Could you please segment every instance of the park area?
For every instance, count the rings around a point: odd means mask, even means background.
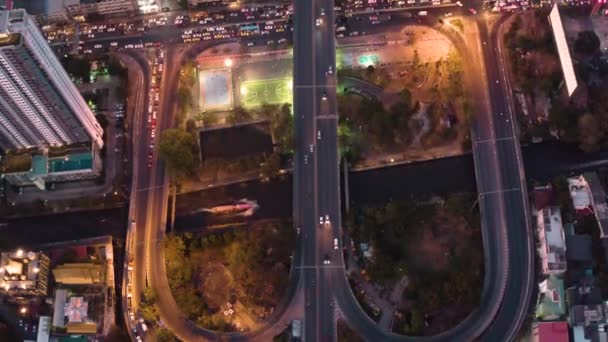
[[[368,312],[381,326],[385,323],[388,330],[392,321],[392,331],[409,335],[434,335],[445,331],[458,324],[478,306],[483,284],[483,251],[480,229],[479,211],[475,203],[475,194],[459,194],[404,201],[391,201],[384,206],[357,208],[349,213],[347,226],[354,242],[353,257],[349,271],[352,285],[364,308],[371,308]]]
[[[245,331],[254,330],[262,326],[264,319],[270,315],[281,299],[288,284],[290,265],[290,258],[295,242],[295,232],[289,221],[265,221],[250,224],[236,230],[232,229],[196,236],[189,233],[167,236],[164,243],[167,274],[172,293],[178,305],[188,317],[202,327],[220,331]]]
[[[463,82],[463,62],[459,53],[443,34],[428,27],[408,26],[400,32],[397,40],[391,40],[391,44],[376,46],[372,54],[368,48],[346,48],[338,51],[338,108],[340,116],[342,155],[359,167],[375,166],[383,163],[422,160],[460,154],[467,149],[470,111],[467,94]]]

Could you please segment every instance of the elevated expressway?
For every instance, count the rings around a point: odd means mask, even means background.
[[[316,0],[308,2],[295,2],[294,57],[294,108],[297,150],[294,162],[294,222],[302,228],[291,269],[289,288],[279,307],[262,330],[244,334],[218,334],[198,327],[182,314],[171,294],[166,275],[162,244],[165,228],[168,193],[168,180],[162,164],[155,156],[151,170],[141,171],[144,159],[139,160],[143,191],[137,191],[137,210],[132,214],[139,217],[138,229],[142,229],[146,271],[149,285],[158,293],[161,320],[183,341],[226,340],[268,341],[285,328],[290,321],[304,315],[304,336],[307,341],[336,341],[335,321],[339,315],[368,341],[398,341],[413,339],[436,341],[469,341],[475,339],[494,341],[512,340],[520,328],[529,302],[533,256],[530,233],[528,229],[523,169],[513,121],[500,121],[504,114],[512,115],[504,71],[487,49],[483,51],[483,58],[467,49],[462,38],[452,32],[448,35],[461,49],[467,62],[465,73],[478,101],[473,104],[477,114],[473,127],[473,145],[482,221],[486,276],[480,307],[457,326],[437,336],[418,338],[410,338],[383,331],[366,315],[354,297],[345,273],[343,254],[333,249],[333,238],[341,236],[340,198],[338,163],[337,113],[334,76],[329,69],[335,70],[335,38],[332,25],[314,25],[323,7],[325,24],[334,22],[333,4],[332,0]],[[179,69],[185,58],[191,58],[213,44],[199,44],[184,51],[169,49],[161,89],[159,132],[172,126],[176,103],[176,93]],[[479,26],[481,39],[496,46],[496,31],[488,32],[483,24]],[[329,223],[320,224],[319,217],[329,218]],[[482,79],[474,79],[471,75],[483,75]]]

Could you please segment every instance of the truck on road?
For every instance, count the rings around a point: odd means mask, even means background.
[[[302,340],[301,339],[301,321],[299,320],[293,320],[292,323],[292,333],[291,333],[293,340],[298,341]]]

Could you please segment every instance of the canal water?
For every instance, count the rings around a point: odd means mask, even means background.
[[[196,230],[209,226],[219,226],[231,222],[275,218],[279,217],[290,218],[292,211],[292,183],[289,175],[265,183],[254,181],[201,191],[178,196],[176,212],[176,231]],[[390,199],[403,199],[413,195],[440,194],[455,192],[476,192],[476,187],[472,154],[408,164],[359,172],[350,172],[349,178],[350,205],[368,205],[381,204]],[[602,166],[608,166],[608,151],[591,154],[583,154],[576,147],[557,143],[544,143],[525,146],[522,148],[527,179],[545,182],[558,175],[569,175],[595,169]],[[257,201],[260,208],[255,214],[248,218],[236,217],[223,217],[195,211],[201,208],[230,203],[243,198]]]
[[[268,182],[253,181],[186,194],[178,196],[176,212],[176,231],[192,231],[211,226],[221,226],[226,223],[282,217],[290,219],[292,211],[292,176],[286,175]],[[476,190],[472,155],[462,156],[402,165],[367,171],[350,173],[349,177],[350,205],[380,204],[392,198],[397,199],[406,198],[413,195],[438,194]],[[34,245],[40,243],[85,238],[108,234],[118,238],[123,238],[126,231],[127,209],[122,208],[42,216],[3,221],[0,217],[0,246],[4,248],[20,245]],[[546,181],[557,175],[570,175],[608,165],[608,150],[592,154],[582,154],[576,147],[555,143],[543,143],[523,147],[523,152],[527,178],[531,180]],[[200,209],[233,202],[242,199],[254,200],[258,202],[259,208],[254,215],[245,219],[241,217],[219,217],[202,212]]]

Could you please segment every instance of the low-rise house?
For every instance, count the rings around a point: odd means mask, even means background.
[[[532,342],[569,342],[569,331],[568,324],[562,321],[560,322],[538,322],[533,325],[532,330]]]
[[[543,274],[549,275],[563,274],[567,269],[566,260],[566,246],[560,208],[556,206],[551,206],[540,209],[537,214],[537,232],[539,240],[539,244],[538,249],[542,267]]]
[[[573,335],[574,341],[598,341],[604,338],[608,338],[608,336],[603,330],[607,322],[606,309],[606,305],[602,299],[601,290],[596,284],[596,281],[589,271],[578,281],[577,285],[568,288],[567,292],[567,296],[569,316],[569,322],[573,330]]]
[[[604,238],[608,237],[608,205],[606,201],[606,194],[601,184],[597,173],[593,172],[587,172],[580,176],[576,177],[568,178],[569,188],[574,207],[579,214],[594,214],[596,218],[600,232],[600,238]]]
[[[592,237],[587,234],[566,234],[566,257],[568,261],[573,262],[587,266],[591,266],[593,262],[593,257],[591,252],[592,248]]]
[[[565,293],[563,280],[551,274],[549,277],[539,284],[539,295],[536,313],[537,320],[542,320],[551,321],[561,319],[566,313]]]

